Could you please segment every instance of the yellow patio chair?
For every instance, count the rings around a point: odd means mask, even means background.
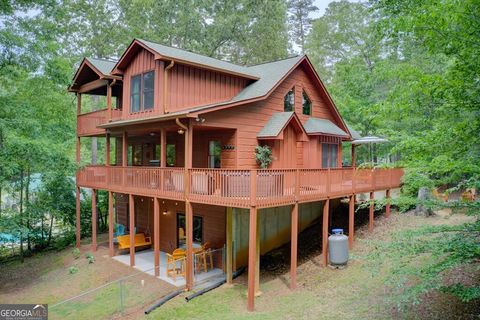
[[[175,249],[172,254],[170,254],[166,253],[167,261],[167,275],[168,277],[172,277],[175,282],[177,276],[182,276],[185,278],[186,263],[185,261],[186,253],[184,249]],[[180,263],[180,267],[178,267],[178,262]]]

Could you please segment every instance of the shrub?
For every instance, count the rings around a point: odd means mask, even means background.
[[[68,270],[69,274],[74,274],[78,272],[80,270],[75,266],[71,266]]]
[[[87,253],[86,255],[87,261],[88,259],[89,264],[93,264],[95,260],[94,256],[90,253]]]
[[[73,254],[74,259],[78,259],[80,256],[80,250],[78,248],[74,248],[72,251],[72,256]]]
[[[266,169],[273,161],[272,151],[271,150],[269,146],[265,145],[266,146],[256,146],[255,151],[255,155],[256,161],[260,166],[262,169]]]

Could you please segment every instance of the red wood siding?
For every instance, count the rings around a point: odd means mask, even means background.
[[[176,64],[169,72],[168,79],[168,110],[170,112],[207,104],[229,100],[241,91],[247,84],[247,80],[245,79],[216,72],[180,64]]]
[[[258,145],[257,134],[274,113],[284,111],[284,96],[291,88],[296,87],[295,102],[295,110],[303,124],[310,117],[302,114],[302,101],[301,97],[302,88],[305,88],[308,95],[312,102],[312,116],[314,117],[327,119],[339,125],[336,121],[331,110],[327,105],[325,96],[320,93],[314,82],[300,66],[287,77],[266,100],[245,105],[222,110],[202,115],[206,120],[205,125],[232,128],[237,129],[237,167],[242,169],[245,168],[254,168],[258,167],[255,160],[254,151],[255,146]],[[297,166],[301,168],[319,168],[321,159],[317,145],[319,137],[311,136],[308,138],[317,142],[297,142],[296,151],[293,145],[291,150],[297,158]],[[285,164],[280,159],[274,160],[273,168],[283,168],[295,162],[289,158]],[[268,142],[270,144],[281,143],[279,142]],[[308,153],[309,157],[304,157]],[[337,139],[338,144],[341,141]]]

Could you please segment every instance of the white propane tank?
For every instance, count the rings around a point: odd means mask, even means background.
[[[329,236],[328,241],[328,245],[329,261],[332,266],[338,265],[346,265],[348,261],[349,256],[348,247],[348,237],[343,234],[343,229],[332,229],[332,235]]]

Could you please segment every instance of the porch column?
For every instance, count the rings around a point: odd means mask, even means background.
[[[82,94],[77,92],[76,94],[77,100],[77,115],[80,115],[81,113],[81,104],[82,106],[81,98]]]
[[[186,255],[186,287],[189,291],[193,289],[193,248],[193,211],[192,204],[187,199],[185,203],[186,205],[186,212],[185,216],[186,222],[186,242],[187,246]]]
[[[247,307],[247,311],[254,311],[255,287],[256,260],[257,256],[256,252],[257,236],[257,207],[250,207],[249,224],[249,251],[248,258],[248,284]]]
[[[298,201],[292,206],[291,217],[291,265],[290,276],[291,280],[290,285],[290,289],[296,289],[297,267],[297,256],[298,234]]]
[[[80,165],[81,157],[81,143],[80,136],[77,136],[76,143],[76,161],[78,167]]]
[[[355,168],[356,166],[355,151],[355,146],[353,143],[351,146],[351,155],[352,167]]]
[[[124,131],[122,137],[122,166],[126,167],[128,164],[128,135],[126,131]]]
[[[110,151],[111,147],[110,142],[110,134],[108,133],[106,133],[106,137],[105,158],[105,166],[110,166]],[[108,181],[107,182],[108,184]]]
[[[79,248],[81,244],[81,212],[80,193],[80,189],[77,185],[76,190],[76,247]]]
[[[109,231],[109,256],[112,257],[114,256],[114,252],[113,235],[113,208],[113,194],[110,190],[108,193],[108,211]]]
[[[233,231],[233,208],[227,206],[226,211],[226,280],[228,284],[233,284],[233,272],[232,268],[233,256],[233,239],[232,235]]]
[[[108,122],[111,122],[112,120],[112,89],[111,84],[108,83],[106,87],[107,91],[106,100],[107,108],[107,112]]]
[[[391,203],[390,189],[387,189],[386,192],[386,217],[389,217],[390,215],[390,201]]]
[[[323,265],[326,267],[328,264],[328,245],[329,217],[329,199],[326,199],[324,204],[323,211],[323,220],[322,243],[322,247]]]
[[[131,194],[129,194],[129,222],[130,242],[130,266],[134,267],[135,263],[135,243],[134,239],[135,235],[135,213],[134,200],[134,196]]]
[[[92,200],[92,247],[92,251],[96,252],[97,248],[97,215],[96,196],[96,190],[92,188],[92,196],[91,194]]]
[[[166,151],[167,139],[166,135],[167,133],[165,128],[161,128],[160,139],[160,166],[164,168],[165,166],[166,168]]]
[[[185,133],[185,168],[189,168],[188,169],[192,168],[193,138],[193,127],[191,119],[188,119],[188,129]]]
[[[370,199],[369,216],[369,231],[372,231],[374,227],[374,193],[372,190],[370,193]]]
[[[160,269],[159,259],[160,255],[159,253],[160,231],[160,218],[159,199],[157,198],[153,198],[154,204],[154,260],[155,276],[158,277],[160,273]]]
[[[355,196],[353,195],[352,194],[349,198],[349,230],[348,234],[349,246],[350,251],[353,247],[354,237],[354,209],[355,201],[354,203]]]

